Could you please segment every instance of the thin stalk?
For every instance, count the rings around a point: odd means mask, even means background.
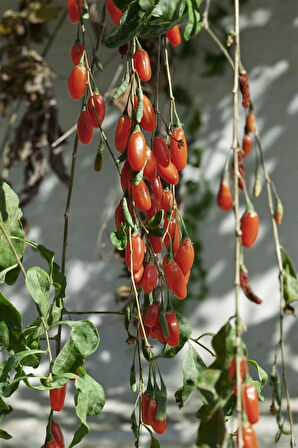
[[[107,315],[125,315],[125,313],[124,312],[112,311],[92,311],[94,310],[86,311],[69,311],[65,309],[63,310],[63,314],[70,315],[92,315],[90,314],[98,315],[102,314]]]
[[[171,78],[169,62],[167,44],[165,44],[165,45],[164,51],[165,55],[165,64],[167,75],[169,91],[170,101],[170,123],[171,129],[172,129],[174,122],[175,103],[175,99],[173,94]]]
[[[140,430],[142,423],[142,418],[141,407],[142,399],[141,401],[143,389],[143,375],[141,358],[141,354],[140,341],[138,337],[136,344],[137,344],[137,354],[139,370],[139,404],[138,433],[138,437],[136,441],[136,446],[139,446]]]
[[[223,52],[232,68],[234,69],[234,63],[230,55],[227,50],[221,42],[213,31],[209,28],[209,24],[205,25],[203,21],[202,27],[207,31],[207,32],[213,40]],[[239,67],[238,65],[238,69],[239,71]]]
[[[264,158],[264,154],[259,134],[256,129],[255,136],[259,150],[262,168],[263,170],[266,183],[267,199],[272,221],[273,232],[279,272],[280,294],[280,343],[282,363],[282,376],[285,389],[287,404],[287,411],[290,423],[291,431],[291,448],[295,446],[294,426],[287,380],[284,347],[284,328],[283,324],[284,312],[283,305],[284,307],[284,301],[283,272],[282,259],[279,238],[277,227],[274,217],[274,210],[271,187],[274,188],[273,183],[268,173]],[[208,13],[207,15],[207,20],[203,21],[202,25],[208,33],[224,54],[233,69],[234,69],[234,63],[226,49],[214,33],[210,30],[208,22]]]
[[[277,226],[274,217],[274,207],[272,193],[272,183],[269,175],[267,169],[264,158],[264,153],[258,131],[256,129],[255,134],[255,138],[258,146],[262,168],[264,174],[266,186],[268,205],[271,217],[272,226],[279,272],[280,296],[280,344],[282,368],[282,376],[284,385],[287,404],[287,411],[289,419],[291,431],[291,437],[290,444],[291,448],[295,448],[295,439],[293,418],[292,414],[290,396],[287,381],[286,366],[284,348],[284,285],[283,280],[284,274],[281,251],[281,248]]]
[[[68,236],[69,220],[70,208],[72,196],[74,180],[75,171],[77,158],[78,144],[78,136],[76,136],[73,149],[71,170],[70,181],[68,191],[65,211],[64,216],[64,227],[63,246],[61,266],[62,273],[65,274],[66,254],[68,243]]]
[[[240,352],[241,348],[239,299],[240,277],[240,262],[241,240],[241,235],[239,213],[239,192],[238,181],[239,177],[238,160],[238,153],[239,149],[238,144],[238,123],[239,117],[238,102],[239,80],[238,74],[239,70],[240,58],[239,20],[239,0],[234,0],[234,75],[233,98],[233,141],[232,145],[234,162],[234,204],[235,226],[235,279],[234,283],[235,297],[235,312],[236,334],[236,368],[237,390],[240,391],[241,387]],[[237,402],[236,406],[238,425],[238,442],[239,448],[243,448],[242,429],[242,406],[241,393],[237,392]]]

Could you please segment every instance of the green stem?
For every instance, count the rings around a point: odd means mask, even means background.
[[[234,0],[234,65],[233,63],[234,71],[233,102],[233,141],[232,146],[234,157],[234,204],[235,226],[235,279],[234,283],[235,297],[236,352],[236,372],[237,390],[241,391],[241,372],[240,368],[241,358],[241,344],[240,321],[239,299],[240,279],[240,261],[241,235],[239,213],[239,193],[238,180],[239,176],[238,159],[239,146],[238,143],[238,127],[239,113],[238,104],[239,82],[238,71],[239,73],[240,55],[239,20],[239,0]],[[237,411],[239,448],[243,448],[242,427],[242,405],[241,394],[238,392],[236,407]]]

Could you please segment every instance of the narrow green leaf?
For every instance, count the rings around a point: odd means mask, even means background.
[[[4,228],[14,247],[17,254],[20,259],[23,257],[25,247],[24,242],[24,233],[21,222],[22,212],[19,206],[19,199],[15,192],[4,182],[0,182],[0,221]],[[1,255],[0,264],[0,272],[16,264],[16,258],[3,232],[0,229],[0,251]]]
[[[17,351],[21,350],[25,348],[24,339],[22,336],[23,327],[22,326],[22,319],[21,315],[17,309],[0,291],[0,343],[9,351]]]
[[[224,414],[222,409],[218,409],[209,420],[202,420],[200,423],[196,445],[196,446],[201,448],[206,447],[219,448],[223,446],[226,431],[225,426]]]
[[[132,392],[136,392],[137,388],[136,379],[135,362],[134,360],[131,366],[130,373],[130,387],[132,391]]]
[[[14,264],[16,265],[9,266],[8,268],[4,269],[0,272],[0,283],[4,283],[6,279],[6,274],[8,274],[8,273],[16,268],[18,268],[18,264]]]
[[[152,432],[150,431],[151,440],[150,447],[151,448],[160,448],[160,445],[158,440],[154,437]]]
[[[197,386],[199,376],[207,367],[203,360],[191,344],[189,342],[189,347],[183,359],[183,386],[175,392],[175,397],[176,401],[179,405],[179,408],[182,408],[186,403],[190,396]]]
[[[137,187],[139,185],[143,178],[143,174],[145,166],[145,164],[142,169],[135,175],[134,179],[134,183]]]
[[[166,318],[165,313],[161,311],[159,317],[160,322],[162,330],[163,335],[166,340],[169,336],[170,335],[168,325]]]
[[[256,361],[252,360],[248,360],[248,363],[254,367],[257,371],[259,380],[256,380],[258,381],[252,379],[252,382],[256,388],[260,400],[263,401],[264,401],[264,397],[262,396],[261,392],[268,380],[268,375],[265,371]]]
[[[123,197],[122,201],[123,213],[126,223],[132,228],[136,227],[135,226],[134,222],[128,207],[127,201],[125,197]]]
[[[50,306],[49,298],[50,296],[50,288],[51,284],[49,275],[40,267],[32,267],[27,271],[27,275],[25,280],[26,286],[30,294],[35,302],[39,305],[42,314],[46,319],[48,314]]]
[[[154,230],[158,229],[164,217],[164,210],[162,209],[160,209],[146,224],[147,229],[152,230]]]
[[[287,270],[289,274],[293,277],[297,278],[296,270],[294,265],[291,259],[289,254],[283,246],[281,246],[281,248],[283,252],[283,266],[284,270]]]
[[[159,228],[155,229],[148,229],[150,234],[151,235],[155,236],[160,237],[162,238],[166,230],[167,229],[162,228]]]
[[[140,123],[142,119],[143,115],[143,92],[141,84],[140,79],[141,78],[137,77],[137,88],[136,92],[138,100],[137,108],[136,113],[136,119],[137,123]]]
[[[66,283],[66,279],[65,275],[61,272],[60,267],[55,263],[53,263],[52,278],[52,283],[55,290],[55,296],[52,302],[47,322],[50,327],[52,325],[60,319],[61,314],[63,307],[65,297]]]
[[[2,429],[0,429],[0,439],[3,439],[8,440],[12,438],[12,436],[8,433]]]
[[[123,250],[126,248],[128,241],[128,237],[126,231],[125,233],[126,225],[127,224],[123,223],[122,222],[121,227],[118,231],[114,232],[111,232],[110,237],[111,242],[117,250]]]
[[[137,2],[133,1],[123,16],[121,22],[118,26],[114,27],[110,33],[106,35],[105,39],[105,43],[107,47],[112,48],[118,47],[124,44],[130,40],[137,35],[138,29],[142,26],[142,22],[144,18],[145,14],[141,9]]]
[[[156,415],[156,420],[159,421],[163,421],[166,417],[167,402],[167,398],[165,397],[160,397],[158,404]]]
[[[61,376],[65,373],[70,372],[75,373],[78,368],[83,364],[84,358],[91,355],[97,348],[100,340],[97,330],[93,323],[87,320],[81,321],[64,321],[60,324],[71,326],[71,332],[70,337],[56,358],[53,367],[52,371],[56,376]]]
[[[129,84],[130,79],[129,74],[128,63],[127,66],[125,77],[123,81],[116,91],[115,92],[112,98],[114,100],[116,99],[126,91]]]
[[[75,386],[77,391],[75,397],[75,405],[76,413],[81,422],[81,425],[75,433],[69,448],[71,448],[76,445],[89,433],[90,429],[87,423],[87,416],[95,416],[99,414],[102,410],[104,406],[105,402],[105,398],[104,391],[101,385],[94,380],[93,378],[86,374],[81,378],[77,377],[75,381]]]

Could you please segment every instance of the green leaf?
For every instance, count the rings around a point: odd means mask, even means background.
[[[182,408],[186,403],[193,391],[197,386],[199,376],[207,367],[203,360],[191,344],[189,342],[189,348],[184,356],[183,363],[183,386],[175,392],[175,396],[176,402],[179,404],[179,408]]]
[[[4,295],[0,292],[0,343],[9,351],[18,351],[24,348],[24,340],[21,335],[23,330],[22,323],[22,318],[20,313]]]
[[[235,330],[231,327],[230,322],[226,323],[212,339],[212,345],[214,349],[217,356],[217,365],[227,359],[231,359],[234,355],[235,351],[235,337],[236,339]]]
[[[178,346],[172,347],[167,344],[165,346],[163,351],[160,356],[166,358],[171,358],[175,356],[183,347],[185,343],[186,343],[190,336],[192,331],[190,324],[187,318],[180,313],[177,312],[176,315],[178,321],[179,329],[179,342]]]
[[[204,398],[204,402],[209,403],[211,403],[218,399],[218,394],[216,388],[216,384],[221,374],[221,370],[217,369],[209,368],[210,369],[206,369],[201,373],[200,374],[198,378],[197,386],[201,394]]]
[[[3,389],[9,384],[9,380],[10,376],[12,370],[17,370],[19,366],[26,365],[26,358],[32,355],[39,354],[44,354],[47,352],[43,350],[37,350],[27,349],[9,357],[9,358],[0,365],[0,395],[3,395]]]
[[[8,274],[8,273],[16,268],[18,268],[18,264],[16,263],[17,264],[7,267],[9,268],[3,269],[0,273],[0,283],[4,283],[6,279],[6,274]]]
[[[60,324],[71,326],[71,332],[70,337],[56,358],[53,367],[52,372],[58,376],[63,376],[64,373],[70,372],[75,373],[78,368],[83,364],[84,359],[92,354],[98,347],[100,339],[96,328],[93,323],[87,320],[81,321],[64,321]]]
[[[200,18],[200,14],[197,8],[200,5],[201,1],[191,0],[186,0],[188,11],[188,22],[184,30],[184,38],[187,42],[190,38],[190,37],[196,34],[200,31],[201,25]]]
[[[210,419],[201,421],[199,428],[197,441],[195,446],[199,448],[222,448],[224,440],[226,431],[225,426],[224,414],[222,409],[218,409],[212,416]]]
[[[4,402],[2,398],[0,396],[0,422],[2,422],[4,417],[10,413],[12,412],[12,408]]]
[[[129,84],[130,78],[129,68],[129,64],[127,62],[125,77],[123,81],[114,94],[112,98],[114,100],[116,99],[125,92]]]
[[[142,21],[145,16],[145,12],[142,11],[140,7],[136,1],[131,3],[128,9],[123,16],[120,24],[112,29],[112,30],[105,38],[105,43],[107,47],[112,48],[118,47],[124,44],[136,36],[138,29],[142,26]]]
[[[289,254],[284,247],[281,246],[281,247],[283,254],[283,266],[284,270],[288,272],[291,276],[297,278],[296,270],[294,265],[291,259]]]
[[[122,222],[121,227],[118,231],[114,232],[111,232],[110,237],[111,242],[117,250],[123,250],[126,248],[128,240],[128,238],[127,234],[125,230],[126,228],[126,224]]]
[[[289,273],[289,272],[285,271],[284,274],[283,278],[284,288],[284,296],[286,304],[288,304],[294,301],[298,301],[298,280]]]
[[[49,299],[50,295],[50,288],[51,284],[49,275],[40,267],[31,267],[27,272],[26,281],[25,279],[27,289],[35,302],[39,305],[42,315],[46,319],[49,311],[50,305]]]
[[[251,365],[257,370],[258,376],[259,379],[257,381],[252,379],[251,381],[254,385],[255,386],[258,393],[259,399],[262,401],[264,401],[264,397],[262,396],[261,392],[268,380],[268,375],[265,371],[256,361],[252,360],[248,360],[248,363]]]
[[[55,263],[53,263],[52,280],[52,284],[55,290],[55,296],[52,303],[47,322],[48,322],[48,325],[51,325],[59,320],[62,312],[64,302],[66,285],[66,279],[65,275],[61,272],[60,267]]]
[[[130,387],[132,391],[132,392],[136,392],[137,388],[136,379],[135,362],[134,360],[131,366],[130,373]]]
[[[142,119],[143,115],[143,92],[140,79],[137,75],[137,88],[136,92],[138,100],[136,112],[136,119],[137,123],[140,123]]]
[[[19,206],[19,199],[15,192],[4,182],[0,182],[0,222],[14,247],[19,258],[21,259],[24,253],[24,234],[21,222],[22,212]],[[0,229],[0,251],[1,255],[0,262],[0,272],[16,264],[16,259],[14,254],[11,249],[3,232]]]
[[[75,381],[76,392],[75,399],[75,405],[76,413],[81,422],[81,425],[75,433],[72,441],[69,447],[70,448],[76,445],[89,433],[90,429],[87,423],[87,416],[95,416],[99,414],[102,410],[104,406],[105,402],[105,398],[104,391],[101,385],[94,380],[93,378],[86,374],[81,378],[77,377]]]
[[[8,433],[5,431],[1,429],[0,430],[0,439],[3,439],[8,440],[12,438],[12,436]]]
[[[155,230],[158,229],[164,217],[164,210],[162,209],[160,209],[147,223],[146,225],[147,229],[151,230]]]
[[[162,421],[166,418],[167,402],[167,397],[161,396],[158,401],[158,405],[156,413],[156,420],[158,421]]]
[[[162,238],[166,230],[167,229],[162,228],[159,228],[155,229],[148,229],[150,234],[151,235],[155,236],[160,237]]]
[[[158,1],[159,0],[138,0],[140,7],[143,11],[146,11],[152,9]]]
[[[30,245],[32,247],[39,252],[40,256],[47,261],[49,268],[49,276],[52,277],[53,268],[55,252],[53,252],[53,251],[38,243],[32,241],[26,240],[26,244]]]
[[[130,211],[128,207],[127,201],[125,197],[123,197],[122,202],[123,213],[126,223],[132,228],[136,227],[135,226],[135,225],[132,218]]]
[[[0,421],[1,423],[5,416],[12,412],[12,408],[5,403],[1,397],[0,398]],[[5,431],[1,429],[0,430],[0,438],[8,440],[12,437]]]

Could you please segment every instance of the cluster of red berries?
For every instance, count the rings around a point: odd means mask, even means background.
[[[247,248],[250,248],[255,242],[257,238],[259,230],[259,220],[257,212],[254,209],[248,197],[245,184],[244,159],[250,152],[252,147],[252,139],[250,134],[255,132],[255,116],[251,107],[248,81],[246,72],[243,72],[239,75],[240,87],[243,97],[243,107],[245,108],[250,107],[249,113],[246,118],[245,131],[242,143],[242,150],[238,152],[238,173],[239,171],[238,185],[241,190],[245,190],[246,210],[241,219],[242,245]],[[227,211],[231,209],[233,205],[233,199],[229,184],[229,179],[228,166],[226,162],[224,169],[217,197],[217,203],[220,208]],[[232,177],[235,176],[234,164],[232,161],[231,170]]]

